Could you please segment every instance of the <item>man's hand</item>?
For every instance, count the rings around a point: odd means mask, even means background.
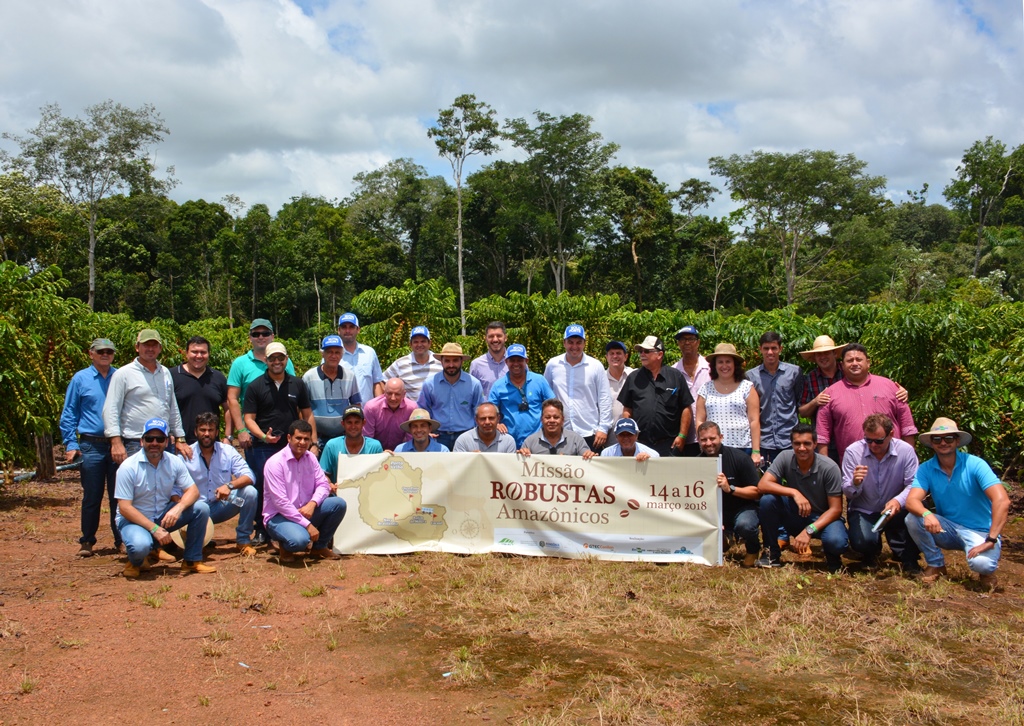
[[[635,460],[639,462],[647,461],[651,458],[648,452],[641,451],[636,455]]]
[[[122,440],[118,439],[117,441],[113,441],[110,448],[111,456],[114,463],[120,465],[127,457],[126,450]]]
[[[70,463],[72,462],[81,455],[81,451],[78,449],[74,449],[72,450],[67,450],[65,456],[65,460]]]
[[[890,519],[900,513],[902,509],[901,505],[897,499],[893,498],[888,502],[886,504],[883,511],[887,510],[891,512]]]
[[[315,512],[316,507],[316,503],[313,501],[309,501],[304,505],[297,510],[307,519],[311,519]]]
[[[995,545],[991,542],[983,541],[983,542],[970,549],[967,554],[967,558],[971,559],[991,549],[994,549]]]
[[[182,456],[187,460],[191,460],[193,455],[193,451],[190,445],[189,445],[183,440],[178,440],[175,445],[175,448],[178,454]]]
[[[595,455],[594,451],[590,450],[588,450],[582,454],[582,457],[584,461],[588,461],[594,457]]]
[[[898,388],[895,396],[898,401],[902,403],[907,403],[909,396],[908,391],[901,385],[897,383]]]
[[[797,504],[799,516],[808,517],[811,513],[811,505],[808,499],[798,492],[793,495],[794,502]]]
[[[685,446],[685,438],[677,436],[673,441],[671,447],[674,451],[678,452],[682,452]]]
[[[723,490],[723,492],[728,493],[730,492],[730,488],[727,477],[724,473],[718,473],[716,479],[716,483],[719,488]],[[638,458],[639,461],[639,455]]]
[[[504,424],[499,423],[496,428],[497,431],[501,433],[506,434],[508,433],[508,429],[506,425]]]
[[[163,528],[168,529],[174,526],[178,522],[183,508],[179,504],[169,509],[162,519],[160,523]]]
[[[215,491],[217,499],[221,501],[226,501],[230,497],[231,489],[227,484],[218,487]]]
[[[923,518],[924,527],[927,531],[933,534],[938,534],[943,532],[942,527],[937,517],[934,514],[930,513]]]
[[[763,461],[763,456],[758,452],[752,452],[751,457],[752,461],[756,467],[760,467]]]
[[[530,457],[531,453],[530,449],[524,446],[515,452],[525,457]]]
[[[805,529],[790,540],[790,546],[793,551],[799,554],[807,554],[810,550],[810,544],[811,536]]]
[[[868,467],[865,465],[857,465],[854,470],[852,482],[855,487],[860,486],[864,481],[868,472]]]
[[[311,543],[314,543],[318,540],[319,532],[315,526],[311,522],[306,529],[309,534]]]
[[[159,527],[156,532],[152,534],[153,537],[160,545],[165,546],[170,544],[172,540],[169,532],[164,527]]]
[[[831,399],[830,394],[824,391],[814,398],[813,401],[819,408],[829,403]]]
[[[268,428],[266,432],[264,432],[264,442],[270,444],[275,444],[280,440],[281,436],[280,434],[273,434],[272,428]]]
[[[602,448],[607,440],[607,432],[603,431],[595,431],[594,436],[594,448],[598,449]]]
[[[237,437],[238,445],[242,448],[249,448],[252,443],[252,438],[248,431],[239,432]]]

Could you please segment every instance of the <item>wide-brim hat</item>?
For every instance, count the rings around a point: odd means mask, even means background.
[[[169,533],[172,540],[179,548],[184,549],[187,536],[188,524]],[[213,540],[215,532],[214,522],[210,518],[207,522],[206,530],[204,534],[204,547]]]
[[[730,343],[720,343],[716,345],[713,353],[705,356],[710,365],[714,365],[716,359],[720,356],[726,356],[734,358],[742,366],[744,362],[742,357],[738,353],[734,345]]]
[[[803,351],[799,353],[805,360],[812,361],[816,354],[826,352],[839,351],[847,347],[848,344],[837,345],[831,337],[827,335],[821,335],[814,339],[811,350]]]
[[[928,448],[934,448],[929,437],[936,435],[959,434],[958,446],[964,446],[970,443],[973,437],[968,433],[959,429],[956,423],[951,419],[943,417],[939,417],[934,422],[929,431],[919,433],[918,436],[919,443]]]
[[[454,357],[460,357],[464,359],[472,357],[464,353],[460,344],[452,342],[449,342],[444,344],[440,351],[434,354],[436,358],[439,358],[447,356]]]
[[[429,411],[421,408],[417,408],[412,411],[408,420],[405,422],[400,423],[400,428],[407,433],[411,433],[411,424],[418,421],[424,421],[430,424],[430,431],[435,432],[440,427],[440,423],[430,417]]]

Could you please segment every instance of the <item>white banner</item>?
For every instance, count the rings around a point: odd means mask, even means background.
[[[465,453],[407,453],[391,456],[385,454],[340,456],[338,495],[345,499],[349,509],[335,536],[335,549],[340,553],[394,554],[422,551],[473,553],[503,552],[524,555],[574,557],[587,556],[615,560],[722,564],[721,496],[715,480],[718,469],[717,458],[664,458],[638,462],[630,458],[595,457],[588,462],[579,457]]]

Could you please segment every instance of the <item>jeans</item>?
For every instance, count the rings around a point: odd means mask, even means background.
[[[973,530],[958,524],[940,515],[935,514],[944,532],[935,535],[924,528],[923,518],[910,513],[906,519],[907,530],[923,554],[928,565],[934,567],[943,567],[945,562],[942,550],[962,550],[966,553],[975,546],[983,543],[988,536],[988,531]],[[1001,537],[998,542],[990,549],[973,558],[967,558],[967,564],[971,570],[980,574],[991,574],[997,569],[1001,550]]]
[[[778,558],[780,554],[777,537],[780,526],[793,536],[797,535],[818,517],[813,514],[806,517],[800,515],[795,501],[790,497],[766,494],[760,500],[759,513],[763,537],[772,558]],[[820,538],[827,562],[832,565],[840,562],[840,556],[848,549],[849,537],[843,520],[841,517],[811,537]]]
[[[240,489],[233,490],[230,496],[243,498],[246,502],[240,507],[227,500],[215,500],[208,503],[210,511],[210,517],[215,525],[226,521],[238,514],[239,518],[236,530],[236,541],[238,545],[249,544],[254,528],[254,518],[257,512],[258,495],[254,486],[248,485]]]
[[[448,447],[449,451],[453,450],[455,441],[462,432],[450,432],[438,431],[436,440],[438,443]]]
[[[121,536],[116,524],[117,500],[114,495],[115,489],[117,468],[110,455],[110,442],[98,442],[82,439],[79,444],[81,452],[81,462],[80,473],[83,492],[81,518],[81,526],[82,536],[79,541],[82,545],[95,545],[97,541],[95,536],[98,530],[103,499],[106,492],[110,508],[110,524],[116,546],[121,545]]]
[[[347,507],[345,500],[336,496],[329,496],[316,508],[310,521],[319,532],[318,539],[313,549],[327,548],[346,513]],[[305,551],[310,544],[310,535],[305,527],[287,519],[282,514],[276,514],[266,524],[267,531],[271,540],[280,542],[285,550],[290,552]]]
[[[917,567],[920,551],[908,533],[906,523],[907,511],[904,509],[887,521],[883,529],[877,533],[871,531],[874,524],[881,516],[881,512],[866,514],[852,509],[848,511],[850,547],[865,557],[871,559],[879,555],[882,547],[881,538],[883,531],[893,556],[900,560],[904,568]]]
[[[751,505],[741,509],[730,508],[727,503],[723,507],[723,523],[726,531],[732,531],[738,539],[743,540],[747,554],[756,554],[760,552],[759,537],[759,514],[756,502]]]
[[[205,501],[197,501],[182,512],[177,522],[167,531],[173,531],[187,525],[184,559],[189,562],[201,562],[202,552],[207,525],[210,518],[210,509]],[[119,524],[121,534],[129,560],[136,567],[140,566],[155,545],[153,535],[145,528],[121,518]],[[158,525],[166,513],[176,504],[169,501],[167,506],[155,520]]]
[[[283,435],[281,439],[277,444],[266,444],[254,441],[252,445],[245,453],[245,459],[255,477],[254,486],[257,492],[257,507],[254,516],[254,527],[257,534],[267,534],[262,518],[264,485],[264,468],[267,460],[287,445],[286,439]]]

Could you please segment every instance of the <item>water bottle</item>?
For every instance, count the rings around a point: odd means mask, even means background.
[[[881,531],[884,527],[888,519],[892,513],[892,509],[888,509],[881,513],[880,517],[874,525],[871,530],[873,533],[877,533]]]
[[[240,508],[244,506],[245,502],[245,498],[236,493],[232,493],[228,498],[229,503]]]

